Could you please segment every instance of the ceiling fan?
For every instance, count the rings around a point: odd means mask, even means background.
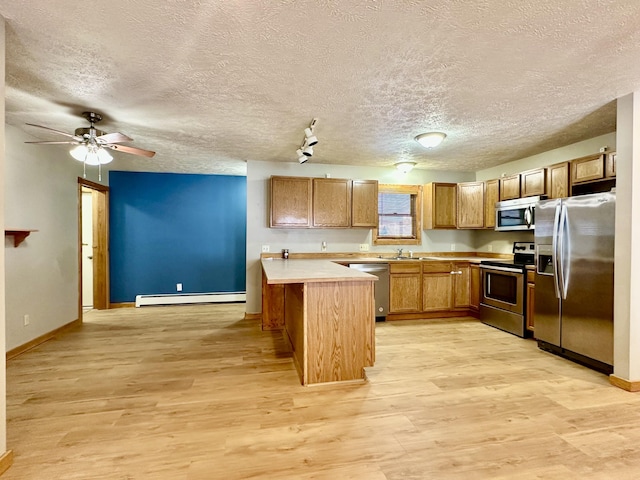
[[[126,153],[148,157],[153,157],[155,152],[126,145],[120,145],[120,143],[134,141],[129,137],[119,132],[113,133],[107,133],[95,128],[95,124],[102,120],[102,116],[98,113],[94,112],[83,112],[82,115],[90,124],[89,128],[85,127],[77,128],[73,134],[71,134],[48,127],[43,126],[30,123],[28,125],[47,130],[69,138],[69,140],[61,141],[30,141],[24,143],[39,144],[66,144],[77,145],[70,153],[76,159],[90,165],[98,165],[109,163],[112,159],[110,154],[104,149],[110,149]]]

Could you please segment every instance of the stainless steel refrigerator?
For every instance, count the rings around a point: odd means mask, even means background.
[[[615,193],[599,193],[587,195],[542,201],[537,204],[535,210],[535,238],[536,262],[534,317],[534,335],[540,348],[558,354],[606,373],[611,373],[613,369],[613,305],[614,269]]]

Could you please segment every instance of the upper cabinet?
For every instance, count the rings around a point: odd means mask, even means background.
[[[520,197],[541,196],[546,194],[546,168],[539,168],[520,173]]]
[[[616,177],[616,152],[609,152],[606,156],[606,177],[610,178],[612,177]]]
[[[366,227],[373,228],[377,226],[378,182],[373,180],[360,180],[354,181],[347,179],[272,176],[270,180],[270,228],[335,228]]]
[[[570,192],[570,162],[567,161],[552,165],[547,168],[547,194],[549,199],[569,197]]]
[[[603,179],[605,176],[605,155],[601,154],[597,154],[579,158],[571,161],[571,181],[572,185],[580,183]]]
[[[352,202],[351,225],[354,227],[365,227],[376,228],[378,224],[378,181],[372,180],[353,180],[352,185]]]
[[[494,229],[496,217],[495,210],[495,204],[500,200],[499,191],[499,182],[498,178],[493,180],[484,181],[484,227]]]
[[[423,203],[423,229],[455,229],[457,225],[457,183],[429,183],[424,186]]]
[[[513,174],[515,175],[505,176],[500,179],[500,200],[507,200],[520,198],[520,174]]]
[[[457,228],[484,228],[484,182],[467,182],[457,184]]]
[[[270,227],[275,228],[307,228],[311,226],[312,206],[312,182],[311,178],[301,177],[294,177],[272,176],[270,184]]]
[[[352,184],[351,180],[327,178],[313,178],[313,221],[312,223],[313,227],[344,228],[351,226],[351,192]]]

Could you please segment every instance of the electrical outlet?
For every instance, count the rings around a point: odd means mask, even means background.
[[[326,252],[327,248],[327,244],[326,241],[323,241],[321,245],[321,250],[322,252]]]
[[[261,250],[262,253],[269,253],[270,250],[269,245],[262,245]]]
[[[488,252],[492,252],[493,250],[493,248],[491,244],[490,243],[487,247]]]
[[[177,283],[176,286],[176,291],[181,292],[183,288],[183,284],[181,283]]]
[[[359,249],[361,252],[365,252],[369,251],[369,244],[365,243],[366,244],[360,244]]]
[[[23,318],[23,322],[24,326],[28,326],[30,323],[30,316],[27,314],[25,314]]]
[[[451,245],[451,251],[455,251],[456,249],[456,245],[457,244],[453,243]]]

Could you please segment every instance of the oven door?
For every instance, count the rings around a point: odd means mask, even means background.
[[[480,267],[482,275],[482,287],[481,304],[508,311],[520,315],[524,314],[524,273],[520,270],[507,267],[487,266],[481,264]]]

